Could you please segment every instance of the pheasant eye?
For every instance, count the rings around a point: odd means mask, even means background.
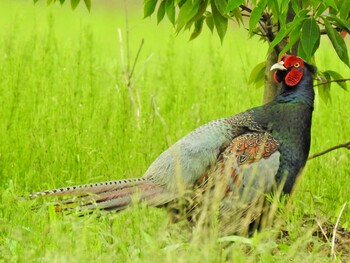
[[[294,66],[295,68],[299,68],[300,66],[300,64],[299,63],[295,63]]]

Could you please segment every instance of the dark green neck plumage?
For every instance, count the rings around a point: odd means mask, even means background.
[[[297,103],[299,102],[303,102],[310,106],[312,109],[313,107],[314,98],[313,81],[313,75],[312,77],[313,72],[308,69],[308,67],[305,67],[304,71],[304,75],[300,82],[296,86],[292,87],[291,87],[287,85],[283,82],[282,83],[281,93],[277,96],[276,101],[280,103],[287,102],[293,102]]]

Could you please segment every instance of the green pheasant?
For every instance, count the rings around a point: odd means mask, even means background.
[[[265,195],[274,191],[279,188],[285,193],[290,193],[297,178],[305,164],[308,156],[310,145],[310,133],[314,99],[313,78],[316,68],[298,57],[285,54],[270,70],[275,70],[274,75],[275,80],[281,85],[281,90],[278,96],[271,102],[227,118],[218,119],[201,126],[181,139],[161,154],[150,166],[141,178],[126,179],[99,183],[66,187],[34,193],[30,197],[47,196],[61,196],[72,195],[74,198],[61,201],[58,209],[70,209],[76,205],[83,211],[97,208],[103,210],[122,210],[133,204],[133,196],[136,192],[140,200],[150,205],[158,207],[176,203],[179,198],[186,196],[194,201],[188,204],[186,211],[193,211],[202,204],[206,202],[204,196],[208,197],[209,203],[217,199],[220,218],[227,218],[225,225],[229,222],[235,222],[233,219],[248,213],[250,207],[254,207],[263,200]],[[249,217],[248,224],[261,214],[262,210],[254,210]]]

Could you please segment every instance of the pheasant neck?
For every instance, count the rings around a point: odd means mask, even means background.
[[[304,70],[304,75],[299,84],[293,87],[286,85],[283,81],[282,84],[281,92],[276,98],[278,102],[293,102],[297,103],[299,102],[303,102],[310,106],[312,108],[313,108],[314,98],[313,81],[312,74],[306,67]]]

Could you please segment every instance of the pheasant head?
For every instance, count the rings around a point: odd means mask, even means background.
[[[316,70],[314,66],[307,64],[304,60],[299,57],[292,55],[285,54],[281,56],[281,57],[278,63],[274,64],[271,68],[271,70],[277,69],[274,74],[274,78],[277,83],[284,82],[288,86],[293,87],[300,83],[304,75],[305,70],[306,66],[312,75]]]
[[[281,93],[276,97],[277,101],[281,101],[285,102],[292,101],[303,101],[313,107],[314,96],[313,83],[313,75],[316,71],[316,67],[305,62],[302,58],[293,55],[283,54],[278,63],[274,64],[271,68],[271,70],[276,70],[274,73],[274,78],[277,83],[281,83]]]

